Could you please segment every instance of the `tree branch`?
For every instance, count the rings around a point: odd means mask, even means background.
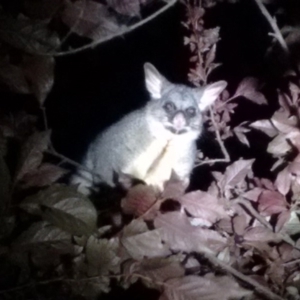
[[[219,162],[224,162],[222,163],[230,162],[230,157],[222,139],[217,125],[213,114],[213,110],[210,106],[210,115],[213,126],[215,130],[217,140],[222,152],[224,156],[224,158],[212,159],[204,160],[195,165],[195,167],[196,167],[207,164],[213,164]]]
[[[255,0],[256,3],[262,13],[266,18],[272,28],[274,32],[273,34],[268,34],[274,36],[277,40],[286,54],[289,55],[289,50],[287,45],[277,25],[276,19],[271,16],[265,7],[262,3],[261,0]]]
[[[59,153],[51,146],[50,149],[52,150],[46,150],[47,153],[56,157],[62,160],[62,161],[74,166],[87,172],[97,177],[101,180],[102,180],[101,176],[97,173],[84,166],[77,162]]]
[[[115,34],[108,36],[102,38],[89,44],[73,50],[59,52],[55,52],[42,54],[39,55],[52,56],[56,56],[54,57],[69,55],[74,54],[93,48],[116,37],[126,34],[140,27],[146,23],[150,21],[167,10],[177,2],[177,0],[170,0],[169,3],[154,13],[143,20],[123,30],[122,30]]]
[[[284,300],[284,298],[282,298],[272,292],[267,288],[263,286],[253,279],[243,274],[238,271],[212,255],[207,253],[201,253],[206,257],[213,263],[221,267],[236,277],[249,284],[254,287],[257,291],[264,295],[268,297],[268,299],[277,300]]]

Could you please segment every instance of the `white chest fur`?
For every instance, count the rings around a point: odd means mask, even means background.
[[[146,182],[147,184],[152,185],[160,189],[164,188],[163,187],[163,183],[169,179],[173,168],[176,163],[178,150],[173,140],[158,139],[154,139],[154,140],[141,155],[140,155],[125,168],[122,172],[129,174]]]

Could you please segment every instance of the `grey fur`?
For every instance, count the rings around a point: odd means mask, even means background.
[[[90,146],[82,163],[85,167],[100,175],[102,181],[114,186],[113,177],[114,172],[118,174],[124,173],[143,180],[161,190],[164,182],[168,179],[172,170],[187,184],[196,158],[196,139],[201,135],[203,122],[201,112],[214,102],[227,85],[226,81],[220,81],[205,87],[197,88],[192,88],[182,85],[169,83],[149,62],[144,65],[146,86],[151,98],[145,106],[127,115],[100,134]],[[71,180],[71,184],[79,184],[79,191],[85,194],[89,194],[91,186],[101,180],[87,171],[79,170]]]

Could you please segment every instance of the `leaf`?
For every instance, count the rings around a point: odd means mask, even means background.
[[[190,252],[197,251],[212,253],[222,250],[225,245],[225,239],[223,238],[215,231],[194,226],[191,225],[187,217],[184,213],[180,212],[171,212],[163,215],[160,215],[155,218],[154,223],[155,228],[159,229],[161,236],[165,243],[167,243],[170,248],[175,251],[181,251]]]
[[[165,285],[164,292],[160,299],[169,300],[199,300],[197,299],[206,300],[229,300],[233,298],[237,298],[240,299],[244,297],[252,294],[252,291],[247,290],[240,287],[236,281],[232,277],[226,276],[216,276],[211,273],[201,277],[193,275],[168,280]]]
[[[248,160],[240,160],[236,161],[232,164],[226,168],[226,170],[224,174],[224,176],[220,182],[220,186],[224,189],[226,188],[230,188],[234,187],[240,183],[243,182],[246,176],[251,170],[252,165],[255,159],[252,159]]]
[[[86,258],[88,263],[89,271],[89,276],[107,275],[111,271],[117,272],[120,266],[120,259],[117,255],[117,251],[119,246],[119,242],[118,239],[97,239],[91,235],[87,241],[86,248]]]
[[[266,134],[270,137],[275,137],[278,133],[278,132],[270,120],[258,120],[260,121],[256,121],[250,124],[250,128],[251,127],[255,129],[259,130]]]
[[[261,194],[258,200],[259,206],[258,204],[258,209],[261,214],[262,212],[262,215],[267,216],[283,212],[283,211],[287,210],[287,203],[284,196],[279,193],[275,191],[264,190]]]
[[[107,4],[113,8],[114,10],[123,15],[126,15],[132,17],[141,15],[140,14],[140,0],[107,0]]]
[[[191,192],[185,195],[178,200],[189,213],[192,217],[200,218],[204,220],[207,226],[210,226],[217,221],[222,218],[228,218],[228,215],[219,199],[205,192],[199,191]]]
[[[216,51],[216,45],[215,43],[209,51],[208,51],[205,62],[205,68],[207,69],[215,59]]]
[[[22,64],[23,71],[28,84],[30,85],[30,90],[34,95],[38,101],[41,106],[43,105],[46,98],[53,86],[54,82],[54,67],[55,61],[53,57],[49,56],[24,56]]]
[[[65,2],[65,9],[62,14],[62,19],[65,24],[67,24],[72,31],[81,36],[87,37],[93,40],[98,40],[105,37],[118,33],[123,27],[118,26],[116,19],[109,12],[106,6],[100,3],[92,1],[88,1],[78,0],[74,2],[67,0]]]
[[[279,132],[287,134],[293,131],[295,132],[299,131],[297,128],[297,121],[295,120],[289,119],[285,116],[283,116],[279,114],[274,114],[274,115],[271,120],[271,121],[273,125]]]
[[[46,131],[44,132],[37,132],[32,135],[26,140],[21,149],[21,153],[16,173],[16,181],[22,179],[24,175],[34,170],[41,164],[43,157],[43,152],[47,149],[49,141],[50,131]]]
[[[267,152],[275,156],[285,155],[285,154],[291,150],[291,146],[287,141],[286,135],[284,134],[278,134],[268,145]]]
[[[274,184],[280,193],[285,196],[289,192],[292,180],[289,170],[289,167],[287,167],[278,173]]]
[[[241,195],[242,197],[252,201],[257,202],[259,197],[263,190],[262,188],[257,187],[255,188],[254,188],[246,192]]]
[[[124,246],[131,258],[133,258],[137,260],[141,260],[145,257],[151,257],[164,256],[170,253],[166,245],[163,245],[161,235],[159,230],[153,230],[149,231],[140,221],[134,221],[130,224],[130,228],[125,228],[128,230],[124,230],[124,234],[121,240],[122,245]],[[136,233],[133,234],[134,230]]]
[[[264,95],[258,91],[257,92],[258,83],[257,79],[256,79],[252,77],[245,77],[240,83],[233,97],[242,96],[243,96],[247,99],[255,103],[260,105],[268,103]]]
[[[57,33],[50,31],[47,27],[49,22],[45,21],[33,21],[20,14],[19,13],[18,18],[14,18],[10,16],[2,14],[0,18],[0,40],[16,48],[28,53],[34,54],[47,53],[54,50],[59,46],[59,38]]]
[[[241,143],[246,145],[246,146],[250,147],[249,141],[248,140],[245,134],[241,132],[237,131],[234,128],[234,132],[236,136]]]
[[[52,88],[54,81],[54,58],[49,56],[50,57],[36,56],[23,54],[21,61],[16,65],[12,64],[7,57],[1,60],[0,61],[0,78],[3,83],[13,92],[25,94],[34,94],[38,101],[40,105],[43,105],[47,95]]]
[[[55,182],[67,173],[68,171],[52,164],[44,163],[37,169],[33,170],[28,173],[25,174],[22,179],[22,186],[23,188],[34,187],[41,187],[50,185]]]
[[[127,282],[133,284],[136,280],[136,276],[131,276],[136,274],[141,275],[141,279],[144,285],[148,288],[156,289],[160,289],[160,284],[157,284],[163,282],[169,279],[184,276],[185,272],[184,268],[180,262],[178,256],[171,256],[167,258],[160,257],[145,259],[139,262],[133,261],[127,262],[124,268]]]
[[[6,58],[1,60],[0,63],[0,78],[3,83],[13,92],[25,94],[29,94],[30,92],[30,88],[28,83],[26,80],[25,76],[21,67],[14,65],[10,63],[7,57]]]
[[[68,233],[44,221],[42,221],[33,224],[14,241],[14,246],[30,247],[34,247],[38,244],[43,243],[52,244],[64,242],[71,242],[71,235]]]
[[[296,212],[295,211],[291,211],[293,212],[290,212],[290,216],[289,218],[284,224],[281,230],[280,231],[281,233],[285,233],[289,235],[295,235],[300,233],[300,221],[298,216]],[[286,216],[287,218],[287,215]]]
[[[282,212],[278,215],[276,224],[275,228],[275,232],[280,232],[286,223],[287,222],[288,222],[291,216],[291,211],[287,210]]]
[[[280,237],[276,236],[270,229],[263,227],[252,227],[247,230],[246,231],[243,236],[245,241],[248,242],[254,241],[257,242],[271,242],[271,241],[275,242],[280,240]]]
[[[171,176],[171,178],[165,183],[163,192],[162,193],[161,198],[168,199],[177,199],[182,196],[183,196],[187,187],[182,180],[180,180],[176,173],[172,171]]]
[[[237,215],[233,217],[232,222],[233,220],[232,226],[233,224],[234,232],[238,235],[243,235],[245,230],[248,225],[248,222],[247,217],[246,219],[244,215]]]
[[[97,212],[92,203],[83,195],[72,188],[61,185],[53,185],[47,189],[25,199],[20,206],[24,209],[31,213],[40,215],[51,223],[68,232],[75,235],[90,235],[96,228],[97,216]]]
[[[132,214],[139,217],[146,213],[150,208],[157,209],[159,208],[159,202],[158,205],[154,205],[157,200],[155,192],[153,188],[142,184],[139,184],[131,188],[130,188],[125,198],[122,199],[121,206],[125,214]],[[146,219],[153,217],[153,215],[150,210],[148,215],[144,215]]]

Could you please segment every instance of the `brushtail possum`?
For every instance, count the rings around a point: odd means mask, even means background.
[[[100,175],[96,176],[80,168],[70,181],[73,185],[77,184],[79,191],[88,195],[92,186],[102,181],[114,187],[114,174],[127,174],[157,188],[158,190],[162,190],[165,182],[171,178],[172,170],[188,187],[190,175],[196,158],[196,140],[201,134],[203,125],[202,112],[215,101],[228,84],[224,81],[219,81],[200,88],[193,88],[178,84],[173,84],[160,74],[152,64],[144,63],[145,84],[150,96],[148,103],[143,107],[130,113],[100,134],[96,138],[91,144],[82,162],[83,166]]]

